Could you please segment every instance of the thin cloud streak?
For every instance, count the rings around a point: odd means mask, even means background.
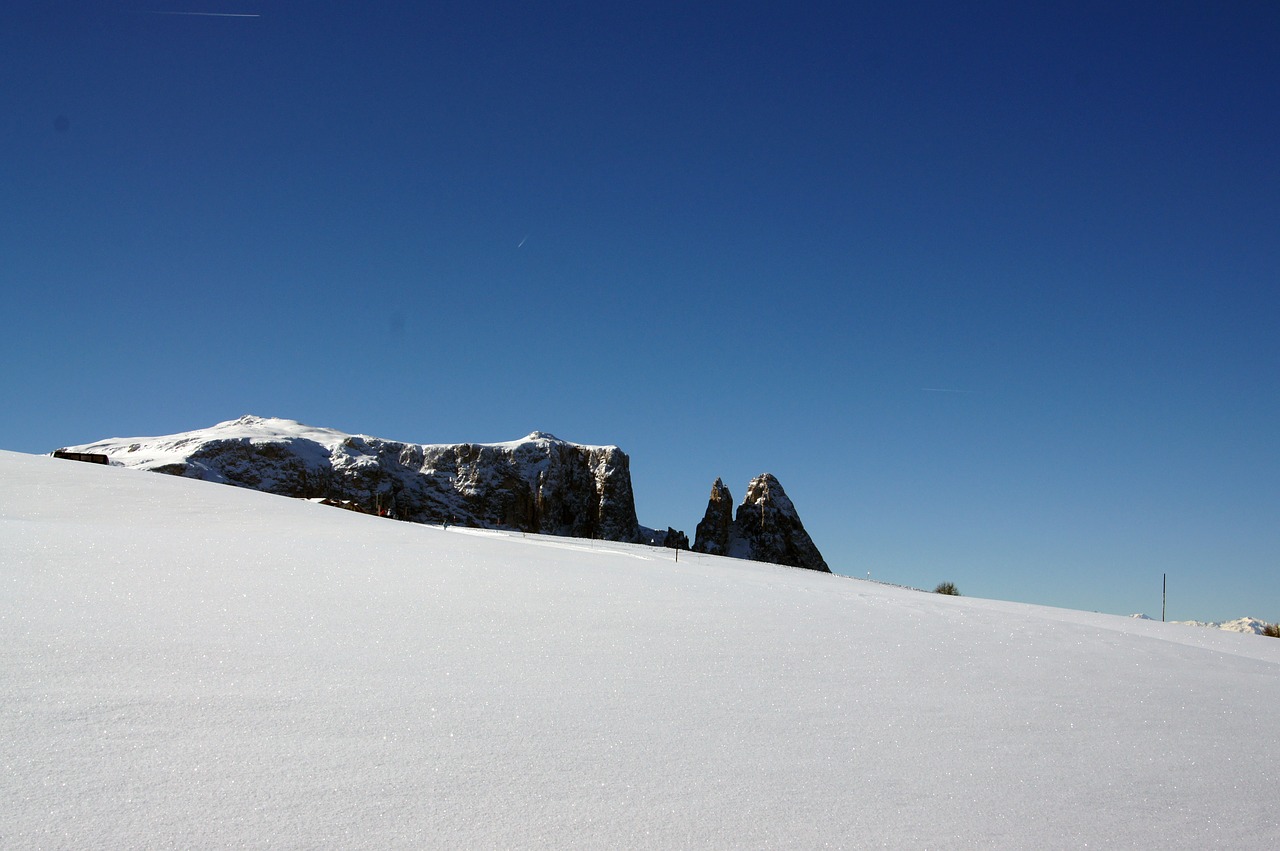
[[[241,18],[257,18],[262,16],[258,13],[237,13],[203,12],[169,11],[157,10],[145,10],[147,13],[161,15],[192,16],[226,17]]]

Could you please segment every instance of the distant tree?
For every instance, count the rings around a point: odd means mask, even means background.
[[[942,582],[934,589],[935,593],[956,596],[961,596],[955,583],[948,581]]]
[[[1261,635],[1280,638],[1280,623],[1276,623],[1274,624],[1268,624],[1264,626]]]

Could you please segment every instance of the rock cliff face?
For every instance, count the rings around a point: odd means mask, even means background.
[[[752,479],[743,502],[738,508],[735,523],[737,535],[749,546],[752,558],[760,561],[830,572],[829,568],[803,526],[793,504],[776,478],[767,473]]]
[[[713,484],[707,508],[703,520],[699,522],[695,530],[694,550],[715,555],[728,555],[730,542],[733,531],[733,513],[732,496],[719,477]]]
[[[750,481],[747,493],[734,518],[730,521],[731,497],[719,478],[714,484],[704,520],[697,527],[693,549],[697,551],[829,572],[829,567],[805,530],[791,501],[776,478],[771,474],[766,473]]]
[[[539,431],[510,443],[430,445],[412,444],[309,427],[287,420],[247,416],[203,430],[155,438],[113,439],[89,445],[117,464],[255,489],[286,496],[350,500],[368,511],[417,522],[438,522],[622,541],[639,541],[627,455],[616,447],[574,445]]]

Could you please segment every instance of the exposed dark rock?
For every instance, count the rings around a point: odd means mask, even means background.
[[[703,519],[696,527],[693,547],[694,551],[717,555],[728,555],[730,540],[733,530],[733,509],[732,496],[719,477],[712,488],[707,508]]]
[[[776,478],[767,472],[751,481],[745,498],[734,516],[731,495],[720,479],[714,483],[704,520],[698,524],[693,549],[698,552],[735,557],[829,572],[829,568],[804,528],[792,503]]]
[[[682,531],[676,530],[669,526],[663,539],[663,546],[675,549],[690,550],[690,545],[687,534]]]
[[[745,543],[752,559],[772,563],[829,572],[829,568],[803,526],[793,504],[776,478],[771,474],[766,473],[751,480],[743,503],[739,506],[734,524],[734,536]]]
[[[512,444],[466,444],[435,446],[411,446],[389,443],[374,446],[372,439],[350,448],[372,456],[372,463],[360,463],[358,458],[334,459],[334,471],[357,499],[364,494],[384,494],[399,518],[421,522],[438,522],[451,518],[454,523],[489,528],[511,528],[533,533],[624,541],[639,541],[627,455],[615,447],[585,447],[544,436]]]

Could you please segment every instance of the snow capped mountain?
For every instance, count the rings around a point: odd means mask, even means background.
[[[1269,625],[1266,621],[1251,617],[1243,617],[1232,621],[1222,622],[1173,621],[1177,624],[1215,628],[1231,632],[1250,634],[1262,634],[1264,629]]]
[[[1192,626],[1223,630],[1230,632],[1261,635],[1270,624],[1266,621],[1251,617],[1243,617],[1235,620],[1223,622],[1207,622],[1190,620],[1186,621],[1172,621],[1168,623],[1186,626]],[[1129,617],[1142,620],[1154,620],[1145,614],[1134,614]]]
[[[114,464],[245,487],[285,496],[335,500],[356,506],[365,511],[417,522],[444,523],[620,541],[638,541],[641,536],[635,513],[627,456],[618,447],[577,445],[537,431],[522,439],[503,443],[442,445],[408,443],[308,426],[287,419],[246,416],[205,429],[152,438],[116,438],[67,449],[76,452],[105,454]]]
[[[416,522],[441,523],[627,542],[653,542],[688,548],[685,534],[670,528],[664,534],[637,524],[627,455],[615,446],[591,446],[566,442],[539,430],[519,440],[487,444],[413,444],[304,425],[292,420],[247,415],[206,429],[150,438],[115,438],[58,450],[107,456],[112,464],[239,486],[285,496],[327,500],[363,511]],[[777,479],[766,473],[752,481],[736,522],[730,516],[719,533],[727,546],[705,543],[702,551],[830,572]]]
[[[1141,620],[921,592],[805,570],[637,545],[399,523],[177,478],[0,451],[0,845],[15,849],[56,847],[631,848],[1158,848],[1269,847],[1280,841],[1280,816],[1266,768],[1279,762],[1280,640]]]

